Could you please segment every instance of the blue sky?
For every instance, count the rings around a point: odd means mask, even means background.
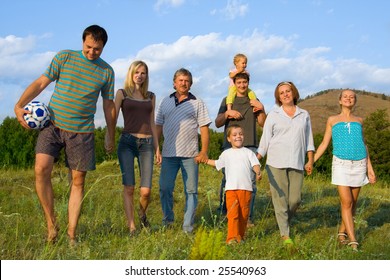
[[[174,71],[184,66],[193,73],[194,81],[191,91],[206,102],[211,118],[215,119],[220,102],[227,92],[229,70],[233,67],[232,58],[237,53],[245,53],[248,58],[248,70],[251,74],[250,86],[265,105],[268,112],[274,104],[273,93],[276,84],[283,80],[294,81],[303,97],[331,88],[354,88],[390,95],[390,30],[390,1],[378,0],[367,1],[361,0],[206,0],[97,0],[69,1],[41,0],[37,1],[23,0],[0,0],[0,123],[7,116],[14,116],[13,107],[27,85],[42,74],[57,51],[64,49],[82,49],[81,35],[84,28],[92,24],[99,24],[107,30],[109,39],[101,57],[113,66],[116,74],[116,89],[121,88],[129,65],[133,60],[140,59],[148,63],[150,72],[150,90],[156,93],[158,102],[172,91],[172,79]],[[95,122],[97,126],[105,125],[100,104]],[[53,86],[39,96],[37,100],[48,102]]]

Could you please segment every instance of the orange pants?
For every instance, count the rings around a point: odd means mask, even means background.
[[[252,192],[244,190],[226,190],[226,205],[227,209],[228,229],[226,242],[228,243],[234,240],[241,242],[244,238],[245,233],[250,210],[250,205],[252,194]]]

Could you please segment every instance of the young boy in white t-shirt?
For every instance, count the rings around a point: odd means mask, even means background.
[[[225,167],[226,184],[225,186],[228,226],[228,230],[226,242],[228,244],[243,241],[246,229],[249,214],[252,189],[251,172],[255,172],[257,181],[261,179],[260,163],[255,154],[249,149],[243,146],[244,136],[243,129],[238,125],[233,125],[227,128],[227,139],[230,143],[232,147],[222,152],[218,160],[208,159],[206,163],[211,166],[215,166],[218,171]]]

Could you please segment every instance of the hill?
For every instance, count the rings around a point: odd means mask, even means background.
[[[312,123],[313,133],[315,134],[319,133],[324,134],[327,119],[330,115],[339,114],[339,110],[338,97],[342,89],[331,89],[329,90],[323,91],[308,97],[298,103],[298,106],[308,111],[310,115]],[[353,90],[357,93],[357,104],[355,108],[355,114],[364,118],[379,109],[387,109],[388,114],[390,114],[390,97],[383,94],[380,94],[357,90]]]

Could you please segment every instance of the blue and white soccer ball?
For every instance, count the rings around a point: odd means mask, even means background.
[[[50,120],[50,112],[46,105],[44,103],[37,101],[33,101],[29,103],[28,103],[26,107],[23,109],[30,111],[30,113],[26,114],[24,114],[24,118],[29,127],[36,130],[41,129],[49,124]]]

